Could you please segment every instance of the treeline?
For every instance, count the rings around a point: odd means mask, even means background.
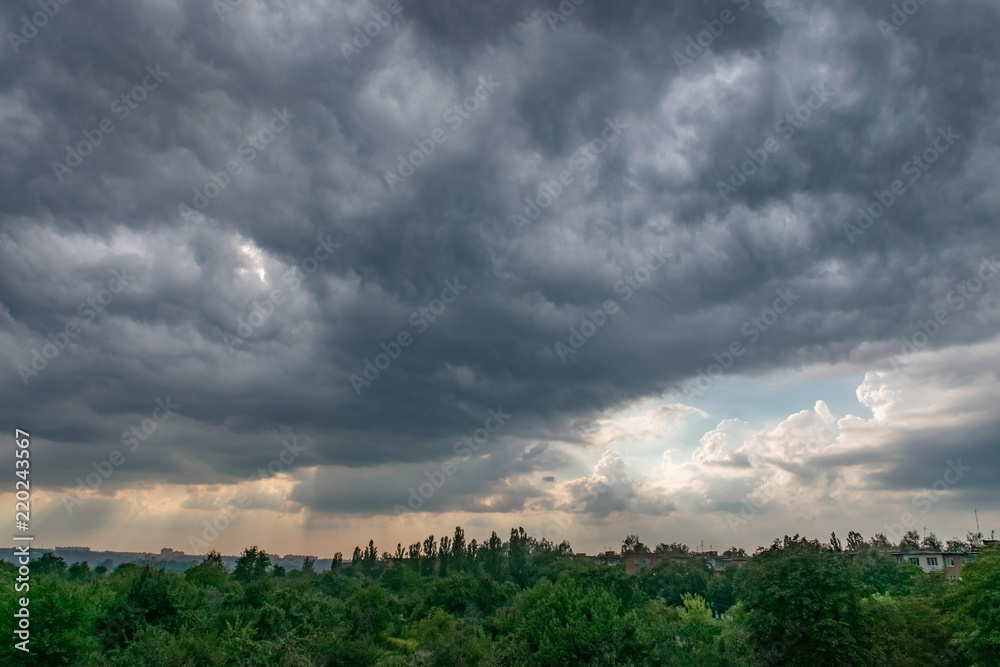
[[[515,528],[506,541],[494,534],[485,542],[468,541],[460,527],[453,536],[396,548],[388,564],[372,543],[354,550],[352,565],[318,573],[310,560],[299,570],[285,571],[256,546],[245,550],[230,571],[216,552],[180,575],[151,563],[122,565],[110,572],[46,554],[30,564],[30,592],[14,593],[16,568],[7,562],[0,565],[0,599],[9,620],[20,596],[30,597],[31,656],[14,649],[12,638],[0,646],[0,664],[100,667],[333,666],[598,665],[744,667],[753,665],[996,666],[1000,652],[1000,550],[988,547],[966,565],[960,581],[924,571],[852,536],[855,555],[844,555],[835,537],[827,544],[789,536],[757,551],[745,566],[719,572],[682,544],[659,544],[662,562],[633,576],[592,559],[575,557],[569,545],[538,540]],[[622,552],[648,550],[634,535],[623,542]]]

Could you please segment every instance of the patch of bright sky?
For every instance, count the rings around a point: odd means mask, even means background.
[[[609,448],[621,451],[628,461],[641,466],[654,465],[666,450],[673,450],[673,462],[685,461],[700,444],[701,437],[726,420],[736,420],[744,423],[752,431],[770,427],[803,410],[812,410],[818,400],[824,401],[837,420],[851,413],[866,420],[872,417],[872,411],[858,401],[857,388],[864,379],[864,372],[851,372],[840,375],[818,376],[796,371],[782,371],[768,375],[753,377],[725,376],[713,383],[702,396],[685,400],[682,396],[669,395],[657,402],[664,404],[682,402],[704,412],[707,416],[694,412],[682,416],[683,423],[674,423],[680,428],[667,428],[657,437],[648,432],[611,443]],[[615,421],[626,419],[634,413],[631,409],[614,414]]]
[[[689,399],[687,403],[707,413],[708,417],[695,414],[690,415],[689,424],[683,443],[692,450],[698,446],[698,440],[704,433],[713,429],[724,419],[736,419],[746,422],[755,430],[780,422],[792,414],[805,410],[813,410],[816,400],[823,400],[837,419],[852,414],[868,420],[872,417],[871,409],[859,402],[855,391],[864,379],[864,373],[852,373],[836,376],[796,379],[797,373],[784,372],[755,377],[726,376],[713,383],[702,396]]]
[[[730,431],[748,435],[753,431],[771,427],[798,412],[814,409],[817,400],[823,400],[837,420],[851,413],[866,420],[872,417],[871,409],[859,402],[856,391],[864,379],[864,373],[854,368],[841,374],[813,369],[786,370],[755,377],[731,375],[723,376],[706,389],[702,396],[687,399],[678,395],[668,395],[656,400],[647,400],[608,415],[596,427],[593,440],[598,449],[584,454],[576,449],[575,464],[561,471],[560,477],[586,475],[605,449],[620,452],[632,474],[638,475],[659,466],[667,450],[673,463],[685,462],[701,444],[701,438],[727,420],[743,422],[745,429],[730,423]],[[682,403],[698,410],[670,416],[656,414],[657,406]]]

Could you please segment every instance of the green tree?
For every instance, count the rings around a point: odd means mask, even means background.
[[[39,558],[30,562],[29,566],[32,576],[51,574],[63,577],[67,576],[67,566],[63,558],[57,556],[52,552],[46,552]]]
[[[95,574],[91,571],[87,562],[78,562],[71,565],[68,569],[68,580],[75,583],[86,584],[93,580]]]
[[[655,548],[655,553],[663,555],[688,555],[690,551],[688,546],[685,544],[674,542],[669,544],[663,543],[658,544]]]
[[[173,633],[179,626],[179,613],[178,596],[175,585],[176,576],[156,569],[147,563],[140,567],[116,570],[114,588],[116,594],[99,614],[97,626],[98,630],[97,636],[104,650],[119,648],[134,638],[138,630],[146,626],[156,626]]]
[[[898,546],[899,550],[906,552],[915,551],[920,549],[920,537],[916,530],[910,530],[905,533]]]
[[[460,527],[456,526],[454,536],[452,540],[452,560],[454,569],[465,570],[466,550],[465,531]]]
[[[534,579],[531,564],[531,553],[534,540],[527,535],[524,529],[521,527],[516,530],[512,528],[510,534],[510,539],[508,543],[508,568],[511,580],[520,587],[527,587]]]
[[[849,531],[847,541],[847,551],[860,552],[866,545],[864,539],[860,533],[853,531]]]
[[[438,576],[446,576],[451,563],[451,547],[452,549],[451,540],[448,536],[442,536],[440,540],[440,546],[438,552],[439,565]]]
[[[469,543],[466,550],[466,557],[467,567],[474,569],[478,568],[478,561],[480,546],[476,539],[472,539]]]
[[[373,568],[378,562],[378,551],[374,544],[373,540],[370,540],[368,545],[365,549],[363,554],[362,561],[366,566]]]
[[[880,593],[890,593],[896,596],[903,596],[909,593],[918,577],[922,576],[922,570],[908,561],[897,561],[895,557],[884,551],[869,547],[865,547],[853,558],[852,562],[860,576],[861,581],[873,591]]]
[[[479,551],[478,559],[482,566],[484,571],[496,580],[500,582],[503,567],[504,555],[504,544],[494,530],[489,539]]]
[[[629,610],[638,609],[649,601],[650,596],[642,590],[640,577],[626,574],[624,568],[618,567],[609,567],[602,565],[591,565],[580,568],[573,568],[561,575],[559,579],[570,578],[584,588],[594,588],[608,591],[618,599],[624,609]]]
[[[430,576],[434,574],[438,551],[437,542],[432,534],[422,542],[421,561],[421,573],[425,576]]]
[[[669,605],[681,605],[684,594],[693,594],[708,598],[709,583],[715,575],[704,558],[693,557],[677,561],[669,557],[661,559],[655,566],[641,570],[638,577],[640,589],[651,597],[662,597]]]
[[[661,600],[653,600],[641,610],[640,617],[643,621],[639,631],[639,644],[643,647],[646,660],[642,664],[660,667],[733,667],[742,663],[733,663],[725,655],[724,637],[728,623],[714,620],[712,611],[702,597],[684,594],[681,606],[668,606]]]
[[[489,638],[478,625],[460,622],[443,610],[435,608],[422,619],[412,625],[408,633],[417,642],[422,654],[420,664],[430,667],[453,667],[457,665],[487,665],[492,652]]]
[[[633,553],[648,553],[650,550],[645,544],[641,542],[638,535],[629,535],[622,541],[621,555],[624,556]]]
[[[237,558],[232,575],[233,579],[241,585],[245,604],[251,608],[260,609],[264,607],[275,586],[268,575],[268,571],[271,566],[270,558],[266,551],[255,546],[248,548]]]
[[[975,532],[969,531],[967,534],[966,543],[969,551],[978,551],[983,545],[983,534],[980,532]]]
[[[442,609],[452,614],[463,614],[471,607],[475,607],[479,587],[475,578],[467,572],[451,572],[447,576],[434,580],[426,595],[426,600],[428,604]]]
[[[945,548],[945,551],[955,553],[965,553],[969,550],[967,545],[964,541],[954,538],[947,541]]]
[[[419,542],[411,544],[408,548],[407,557],[407,561],[410,567],[416,572],[422,572],[421,561],[422,563],[421,554],[421,546]]]
[[[269,556],[266,551],[260,549],[255,545],[244,550],[241,556],[237,558],[233,574],[233,577],[242,584],[247,585],[266,576],[267,571],[271,564]]]
[[[383,587],[376,585],[357,591],[346,602],[348,625],[350,635],[355,638],[364,637],[378,637],[391,630],[395,620],[402,610],[396,600]]]
[[[499,665],[536,666],[563,666],[628,664],[640,654],[635,640],[637,618],[635,612],[626,612],[617,598],[609,591],[598,588],[584,588],[571,578],[563,576],[556,584],[544,579],[520,595],[500,621],[501,636],[497,659]]]
[[[868,627],[874,638],[873,645],[876,655],[874,664],[890,667],[926,667],[929,657],[943,655],[948,651],[950,636],[944,617],[927,598],[916,596],[895,597],[891,595],[874,594],[863,601],[864,613]]]
[[[921,542],[920,548],[924,550],[935,551],[942,551],[944,547],[941,542],[933,532],[931,532]]]
[[[889,541],[885,534],[881,533],[876,533],[869,542],[870,546],[877,549],[892,549],[894,545]]]
[[[376,577],[381,568],[381,563],[378,557],[378,551],[374,544],[374,540],[369,540],[368,545],[362,550],[356,547],[352,561],[352,567],[357,568],[357,570],[370,577]]]
[[[218,551],[212,550],[203,560],[200,564],[185,571],[184,576],[185,580],[194,584],[201,586],[223,589],[229,584],[229,573]]]
[[[743,572],[740,566],[730,566],[721,572],[708,577],[708,585],[706,598],[715,612],[725,613],[737,602],[737,596]]]
[[[861,604],[866,592],[849,559],[826,550],[818,542],[786,536],[783,542],[776,540],[769,549],[759,551],[746,566],[739,598],[746,609],[745,622],[750,647],[756,660],[765,663],[796,665],[831,664],[871,665],[870,638],[866,630]]]
[[[957,643],[972,665],[979,667],[996,664],[1000,653],[1000,547],[993,546],[984,549],[963,568],[962,577],[952,593],[952,600],[955,605],[954,616]]]
[[[4,581],[0,594],[0,606],[4,611],[7,632],[0,646],[0,664],[14,666],[50,667],[79,665],[88,653],[98,648],[93,631],[95,605],[90,591],[85,587],[68,583],[58,575],[54,576],[31,577],[30,591],[16,592],[12,582]],[[20,641],[13,634],[11,626],[14,612],[21,607],[18,600],[27,596],[30,627],[29,653],[16,649],[14,643]]]

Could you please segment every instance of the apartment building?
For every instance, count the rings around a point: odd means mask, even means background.
[[[643,553],[630,553],[624,556],[626,573],[631,575],[636,573],[640,570],[645,568],[652,567],[659,563],[661,559],[661,555],[653,552],[645,552]]]
[[[960,578],[964,566],[976,556],[978,552],[966,552],[968,553],[924,550],[910,552],[894,551],[888,552],[900,562],[909,562],[920,567],[925,573],[943,571],[951,578]]]
[[[665,559],[670,559],[676,562],[684,562],[693,558],[707,561],[708,565],[716,572],[722,572],[728,567],[739,567],[749,562],[750,558],[742,556],[720,556],[715,550],[706,552],[683,554],[674,554],[664,555],[653,552],[631,553],[624,556],[626,573],[635,574],[644,568],[653,567]]]

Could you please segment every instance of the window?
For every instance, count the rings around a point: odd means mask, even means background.
[[[919,557],[910,557],[909,560],[912,563],[916,565],[919,565]]]
[[[633,560],[634,564],[641,565],[648,565],[650,561],[649,560],[648,558],[638,558]]]
[[[927,564],[930,566],[937,566],[938,564],[938,559],[935,557],[927,557]]]
[[[946,559],[946,563],[947,567],[954,567],[954,558],[950,557]]]

